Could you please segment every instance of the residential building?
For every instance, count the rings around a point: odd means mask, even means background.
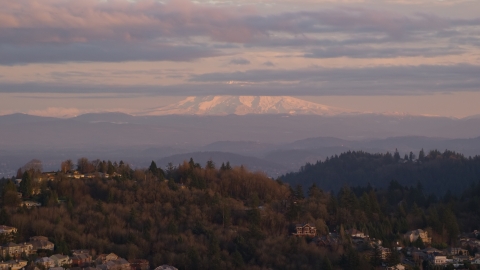
[[[111,261],[119,259],[119,258],[116,254],[112,253],[108,254],[102,254],[98,255],[97,259],[94,261],[98,264],[103,264],[109,261]]]
[[[364,233],[356,229],[353,228],[347,231],[348,236],[349,235],[353,238],[365,238],[369,236]]]
[[[421,229],[417,229],[417,230],[410,231],[405,234],[404,237],[407,241],[411,242],[415,242],[419,237],[425,244],[430,244],[431,242],[431,237],[428,237],[428,232],[425,231]]]
[[[7,263],[9,268],[7,269],[14,270],[18,270],[23,268],[27,265],[27,261],[23,260],[12,260],[5,262]]]
[[[92,260],[92,256],[88,254],[80,253],[81,254],[76,254],[71,257],[71,260],[72,266],[77,266],[81,267],[86,266],[91,264]]]
[[[60,254],[55,254],[51,256],[50,255],[50,259],[54,261],[56,267],[60,267],[64,265],[71,265],[72,263],[72,261],[69,256]]]
[[[6,226],[4,225],[0,225],[0,234],[13,234],[17,232],[17,228],[13,227]]]
[[[434,265],[446,265],[447,261],[447,257],[443,255],[431,255],[429,258],[431,263]]]
[[[131,270],[131,267],[129,262],[122,258],[118,258],[120,259],[106,261],[105,263],[96,266],[102,270]]]
[[[80,249],[76,250],[71,250],[73,256],[74,255],[78,255],[82,254],[86,255],[90,255],[90,251],[87,249]]]
[[[55,267],[55,262],[53,260],[48,257],[41,257],[43,258],[39,258],[36,260],[35,261],[36,264],[39,264],[43,266],[48,269],[48,268]]]
[[[32,252],[33,247],[32,245],[28,243],[18,244],[10,242],[11,243],[6,244],[1,247],[1,253],[3,257],[9,256],[13,258],[20,258],[23,252],[27,255],[31,254]]]
[[[178,270],[178,269],[172,266],[168,265],[164,265],[160,266],[154,269],[155,270]]]
[[[405,266],[402,265],[402,264],[398,264],[394,266],[390,266],[385,269],[389,270],[404,270],[406,269]]]
[[[25,201],[21,203],[20,206],[24,206],[28,208],[36,207],[40,207],[41,205],[42,204],[37,202],[31,201]]]
[[[468,256],[469,253],[468,250],[456,247],[452,247],[448,249],[447,250],[447,254],[450,255],[459,255]]]
[[[132,270],[149,270],[150,268],[149,262],[147,260],[143,259],[137,259],[129,261],[130,265]]]
[[[52,242],[48,241],[48,238],[44,236],[35,236],[30,238],[30,242],[27,242],[32,245],[32,252],[36,252],[39,250],[54,250],[54,245]]]
[[[296,230],[294,234],[293,232],[293,235],[298,236],[306,236],[315,237],[316,235],[316,227],[313,226],[308,223],[303,223],[305,224],[296,224]]]

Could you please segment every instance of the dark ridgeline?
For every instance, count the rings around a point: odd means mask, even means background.
[[[398,152],[382,154],[372,154],[360,151],[351,151],[328,158],[324,161],[319,161],[314,164],[306,164],[297,172],[289,173],[281,177],[282,181],[295,185],[300,184],[304,186],[308,186],[314,183],[323,189],[338,191],[343,185],[354,186],[365,186],[370,185],[377,188],[386,188],[392,180],[404,186],[415,186],[419,183],[424,186],[426,192],[433,193],[438,196],[442,196],[449,192],[458,195],[472,185],[477,183],[480,179],[480,156],[469,157],[447,150],[442,153],[436,150],[425,153],[422,149],[418,154],[411,153],[401,158]]]

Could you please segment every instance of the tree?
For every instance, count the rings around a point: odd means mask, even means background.
[[[424,148],[422,148],[419,153],[419,155],[418,159],[421,161],[423,161],[425,158],[425,153],[423,149]]]
[[[400,159],[400,155],[397,149],[396,148],[394,154],[393,158],[397,163]]]
[[[91,172],[90,169],[91,171],[90,165],[91,165],[88,159],[84,157],[80,158],[79,158],[77,162],[77,170],[81,173],[83,174]]]
[[[400,257],[398,252],[394,249],[387,255],[386,262],[388,266],[395,266],[399,264],[400,262]]]
[[[22,177],[22,181],[21,181],[19,186],[19,190],[23,195],[24,197],[28,197],[32,195],[33,191],[33,181],[32,177],[30,173],[26,171],[23,175]]]
[[[215,169],[215,164],[211,159],[209,160],[208,160],[206,165],[206,169]]]
[[[381,247],[377,245],[376,247],[375,245],[372,256],[370,260],[370,264],[374,267],[381,266],[382,262],[382,254]]]
[[[69,159],[64,161],[61,164],[61,170],[63,173],[67,173],[69,171],[73,169],[74,165],[72,160]]]
[[[158,174],[157,173],[158,168],[157,167],[156,163],[152,160],[152,161],[149,167],[149,171],[154,175]]]
[[[296,198],[301,200],[305,198],[305,197],[302,185],[298,184],[295,189],[295,196]]]

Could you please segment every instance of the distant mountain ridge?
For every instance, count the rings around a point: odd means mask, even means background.
[[[292,114],[290,115],[303,114],[320,115],[327,116],[351,113],[350,110],[319,104],[288,96],[217,96],[195,97],[191,96],[177,103],[149,110],[143,113],[145,115],[170,115],[174,114],[179,115],[185,114],[190,115],[223,115],[234,114],[238,115],[255,114]]]

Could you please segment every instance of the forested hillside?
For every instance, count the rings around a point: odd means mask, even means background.
[[[405,186],[415,186],[420,182],[424,187],[426,192],[442,196],[447,192],[458,194],[474,183],[480,180],[480,156],[469,157],[447,150],[442,153],[436,150],[426,153],[422,150],[417,156],[411,153],[402,157],[397,153],[373,154],[360,151],[351,151],[329,158],[324,161],[319,161],[315,164],[307,164],[301,168],[299,172],[289,173],[281,177],[282,180],[293,185],[300,184],[304,186],[315,184],[325,190],[331,190],[338,191],[343,185],[354,186],[365,186],[369,184],[377,188],[386,188],[392,179]]]
[[[479,229],[480,185],[464,186],[469,190],[461,196],[428,197],[429,187],[420,185],[405,187],[394,181],[388,183],[387,189],[375,189],[370,186],[350,188],[345,186],[336,194],[323,191],[315,185],[291,187],[280,181],[275,181],[260,173],[252,173],[241,167],[232,168],[228,163],[217,167],[210,161],[203,167],[191,160],[176,167],[170,166],[162,171],[153,161],[148,169],[132,169],[122,162],[89,161],[81,158],[78,162],[78,172],[90,176],[82,179],[69,178],[72,161],[65,161],[53,178],[40,181],[35,180],[45,175],[39,166],[24,167],[18,174],[23,178],[18,188],[11,179],[3,179],[1,187],[1,200],[0,223],[19,228],[15,241],[22,242],[35,235],[46,235],[55,245],[55,252],[67,254],[73,249],[85,248],[95,250],[96,254],[113,252],[126,259],[147,258],[152,267],[168,264],[184,269],[370,269],[380,262],[369,258],[373,248],[366,246],[354,246],[347,230],[355,228],[383,242],[383,246],[393,248],[397,241],[407,246],[412,244],[403,241],[403,234],[410,229],[425,228],[433,238],[433,247],[444,247],[456,243],[459,232]],[[307,222],[316,227],[318,237],[335,236],[335,245],[323,246],[312,237],[292,237],[292,225]],[[22,193],[23,200],[34,200],[42,203],[42,207],[32,208],[19,207],[18,190]],[[369,170],[376,170],[375,166],[388,168],[395,165],[382,165],[383,156],[372,156]],[[335,162],[355,154],[350,153],[327,162]],[[387,260],[388,264],[398,263],[398,258],[393,256]],[[363,164],[368,165],[369,154],[356,154],[365,156]],[[469,164],[474,161],[459,159],[459,163]]]

